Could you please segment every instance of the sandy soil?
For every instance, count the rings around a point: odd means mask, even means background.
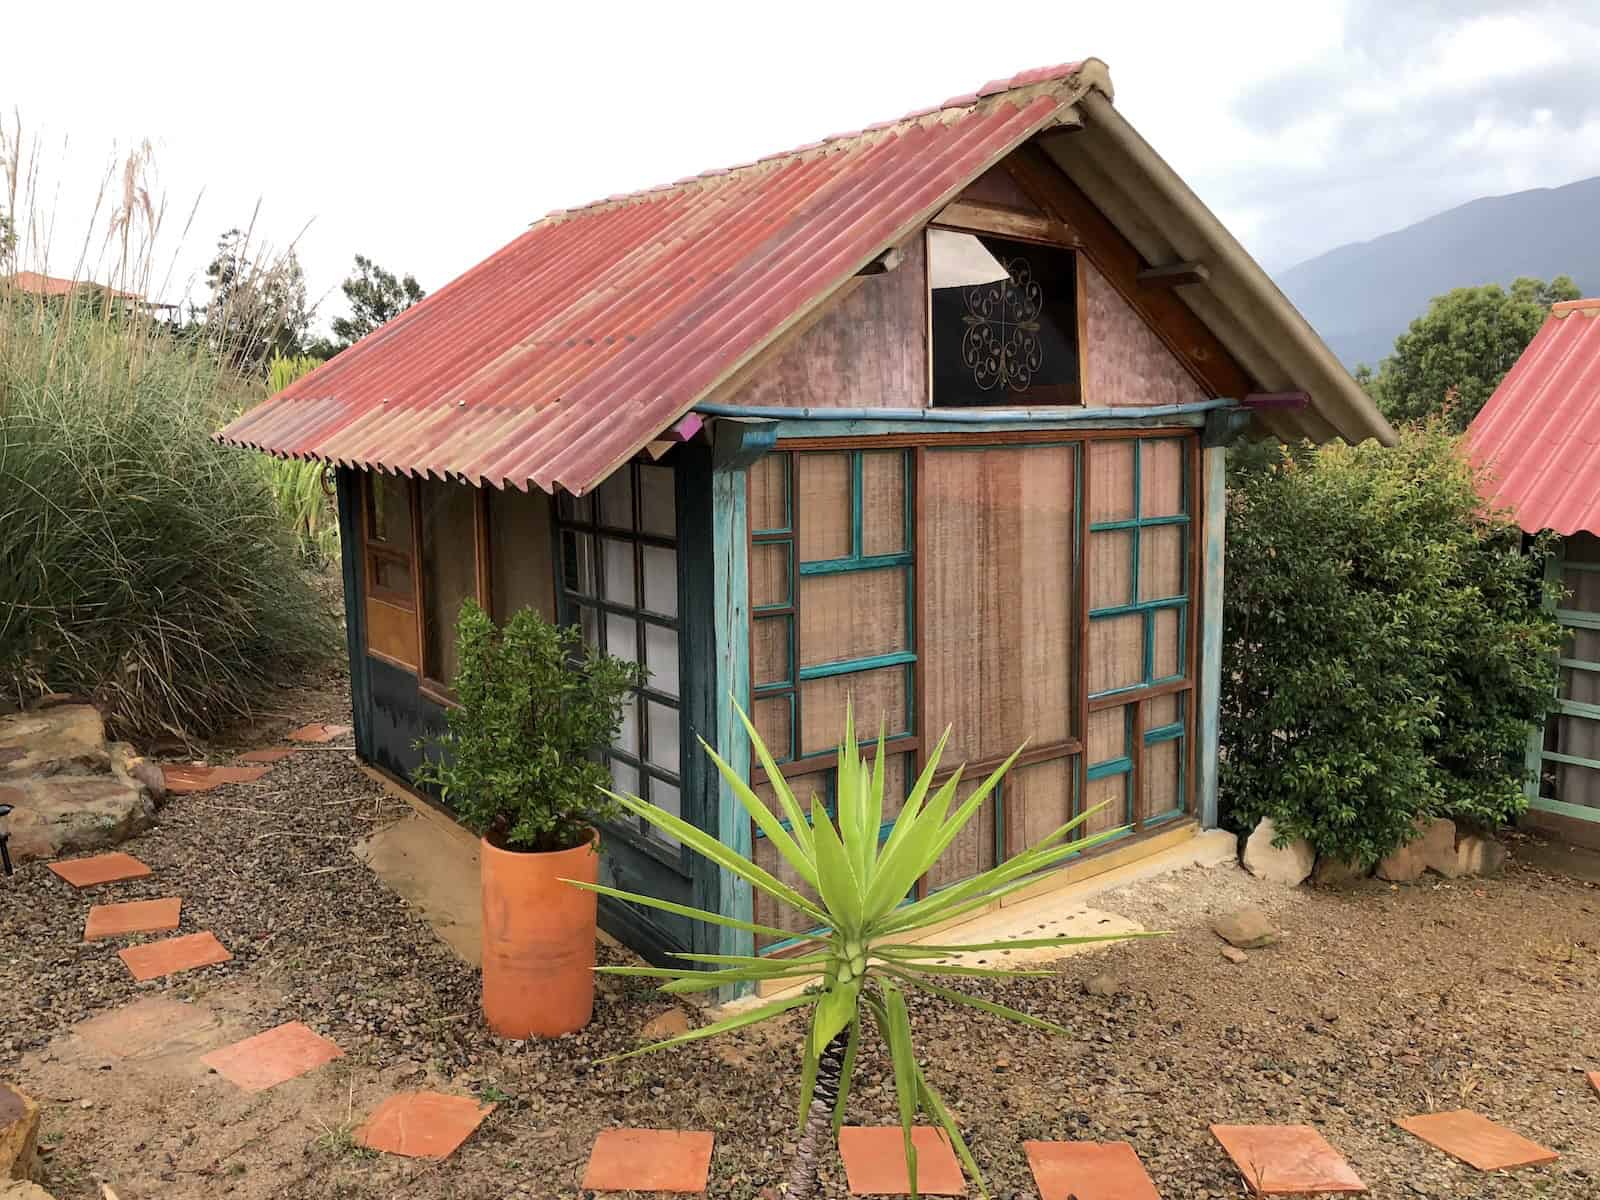
[[[117,942],[81,943],[86,899],[34,864],[0,887],[0,1070],[45,1102],[46,1182],[62,1200],[97,1198],[102,1179],[124,1200],[155,1198],[573,1196],[593,1136],[607,1125],[717,1129],[710,1196],[755,1197],[784,1176],[798,1078],[792,1027],[603,1067],[593,1060],[636,1043],[640,1026],[667,1006],[644,987],[604,982],[592,1026],[553,1043],[499,1044],[477,1022],[475,978],[412,911],[353,858],[349,847],[402,809],[359,772],[347,751],[297,754],[258,782],[171,801],[158,827],[125,847],[155,867],[155,877],[106,889],[105,900],[184,896],[184,931],[212,928],[234,960],[149,985],[134,984],[116,956]],[[1065,960],[1056,976],[987,988],[988,995],[1067,1024],[1074,1037],[1056,1041],[942,1004],[916,1004],[913,1023],[932,1075],[957,1110],[997,1197],[1034,1196],[1021,1145],[1025,1138],[1131,1140],[1169,1200],[1244,1196],[1238,1177],[1206,1130],[1210,1122],[1312,1122],[1346,1155],[1377,1197],[1600,1197],[1600,1100],[1579,1071],[1600,1069],[1600,896],[1594,885],[1514,861],[1505,878],[1324,893],[1263,885],[1234,869],[1192,870],[1095,901],[1172,935]],[[442,1164],[372,1156],[350,1139],[365,1112],[393,1090],[422,1087],[480,1096],[499,1105],[474,1137]],[[1555,1166],[1484,1177],[1392,1127],[1394,1116],[1468,1106],[1562,1152]],[[305,1077],[252,1097],[205,1069],[198,1053],[293,1018],[342,1045],[345,1057]],[[191,1015],[127,1057],[96,1043],[81,1023],[139,998],[181,1000]],[[1209,919],[1248,902],[1268,909],[1285,939],[1237,966],[1222,959]],[[239,744],[264,745],[303,720],[347,720],[337,686],[295,695]],[[864,1124],[891,1121],[894,1094],[883,1055],[864,1054],[851,1118]],[[1089,996],[1081,985],[1100,971],[1116,977],[1117,995]],[[825,1195],[845,1194],[837,1163],[826,1168]]]

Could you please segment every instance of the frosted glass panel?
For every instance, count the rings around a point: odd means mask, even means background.
[[[679,772],[680,742],[679,714],[676,709],[653,701],[646,701],[649,732],[649,761],[654,765],[674,774]]]
[[[637,757],[639,751],[638,724],[638,703],[636,698],[630,697],[622,711],[622,720],[617,737],[612,746]]]
[[[682,816],[680,792],[678,788],[659,779],[650,778],[650,800],[659,807],[676,816]],[[670,846],[676,847],[681,844],[679,840],[651,825],[648,829],[649,836]]]
[[[616,604],[632,607],[636,601],[635,590],[633,548],[632,543],[608,538],[602,540],[603,566],[604,575],[602,595],[604,599]]]
[[[650,546],[643,546],[642,551],[644,578],[644,606],[647,610],[669,616],[676,616],[678,611],[677,596],[676,554],[673,550]]]
[[[648,686],[656,690],[676,697],[679,693],[679,657],[676,631],[647,623],[645,627],[646,665],[650,672]]]
[[[605,649],[608,654],[631,661],[637,661],[637,629],[634,619],[612,613],[605,613],[606,642]]]
[[[667,467],[643,465],[639,468],[640,484],[640,518],[644,532],[663,537],[674,537],[676,532],[673,471]]]
[[[613,783],[613,789],[627,795],[637,796],[639,791],[639,774],[637,768],[616,759],[611,759],[610,770]]]

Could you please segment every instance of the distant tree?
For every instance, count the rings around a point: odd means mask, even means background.
[[[333,340],[318,340],[312,349],[319,357],[329,358],[358,341],[424,298],[426,294],[413,275],[398,277],[358,253],[354,258],[355,268],[341,284],[341,289],[350,306],[350,316],[335,318],[332,322]]]
[[[275,355],[294,356],[300,352],[311,318],[303,272],[293,249],[271,258],[250,245],[247,236],[235,227],[219,237],[216,254],[206,271],[210,297],[204,311],[206,334],[214,350],[241,370],[258,371]]]
[[[1560,275],[1548,283],[1529,277],[1518,278],[1508,291],[1497,285],[1455,289],[1432,300],[1426,314],[1412,321],[1407,332],[1396,338],[1394,354],[1384,359],[1375,375],[1364,363],[1354,374],[1392,422],[1415,422],[1443,412],[1451,431],[1463,431],[1529,344],[1555,302],[1579,298],[1580,292],[1570,276]]]
[[[13,221],[8,214],[0,211],[0,271],[11,273],[16,244],[16,235]]]

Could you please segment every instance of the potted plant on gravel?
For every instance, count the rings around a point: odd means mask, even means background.
[[[464,602],[458,622],[458,668],[452,684],[457,704],[448,711],[446,732],[416,744],[430,753],[413,773],[415,783],[434,787],[467,826],[480,834],[483,1010],[491,1030],[505,1038],[553,1037],[582,1028],[593,1015],[596,897],[563,885],[564,878],[595,882],[600,852],[595,824],[618,810],[604,787],[610,780],[596,753],[616,737],[625,700],[644,679],[642,667],[584,646],[578,629],[553,625],[530,608],[517,612],[501,630],[474,601]]]
[[[843,1121],[861,1037],[869,1024],[886,1045],[891,1061],[912,1196],[916,1196],[917,1168],[911,1128],[919,1111],[943,1128],[968,1174],[987,1197],[979,1169],[947,1107],[916,1058],[906,996],[916,992],[1058,1035],[1068,1031],[1051,1022],[948,986],[942,979],[1052,977],[1055,971],[985,968],[950,962],[958,954],[1077,945],[1142,935],[1019,938],[978,944],[925,944],[916,938],[1032,882],[1037,873],[1123,832],[1115,828],[1072,842],[1069,834],[1095,810],[1082,814],[1033,846],[973,878],[909,902],[907,895],[975,816],[1018,756],[1014,754],[958,805],[962,769],[935,790],[932,784],[949,731],[934,748],[886,837],[879,838],[884,804],[884,746],[881,732],[873,766],[860,753],[849,709],[838,757],[835,815],[813,794],[808,818],[749,719],[739,710],[755,754],[772,782],[780,812],[773,812],[713,749],[705,750],[755,823],[816,898],[808,897],[690,823],[636,797],[609,794],[615,803],[657,826],[780,904],[804,914],[815,930],[792,957],[678,953],[675,957],[715,969],[603,966],[600,972],[665,979],[659,990],[674,995],[707,991],[724,985],[817,978],[805,990],[604,1061],[614,1061],[718,1035],[805,1008],[811,1025],[802,1045],[798,1143],[785,1200],[809,1200],[817,1194],[817,1156],[830,1129],[835,1136]],[[787,931],[573,878],[579,888],[756,934],[789,939]]]

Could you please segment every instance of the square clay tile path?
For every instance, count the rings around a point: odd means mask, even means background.
[[[287,736],[288,740],[302,743],[325,744],[351,733],[351,726],[320,723],[313,723],[290,732]]]
[[[1130,1143],[1026,1141],[1024,1147],[1042,1200],[1160,1200],[1159,1194]]]
[[[278,747],[274,748],[259,749],[248,751],[237,756],[236,762],[246,764],[269,764],[277,762],[296,753],[296,747]]]
[[[49,869],[72,886],[80,889],[148,876],[153,873],[148,866],[132,856],[121,851],[106,854],[48,863]]]
[[[214,1012],[199,1005],[160,996],[151,996],[100,1014],[76,1025],[72,1031],[96,1050],[112,1057],[138,1060],[154,1058],[177,1052],[193,1053],[215,1039],[220,1023]]]
[[[208,791],[226,784],[255,782],[271,769],[267,766],[210,766],[202,764],[173,764],[162,766],[165,788],[171,794],[185,794]]]
[[[706,1190],[714,1138],[712,1132],[665,1130],[609,1129],[601,1132],[594,1143],[581,1185],[584,1190],[612,1192],[629,1191],[687,1193],[700,1193]]]
[[[850,1195],[910,1195],[910,1189],[901,1126],[867,1127],[844,1126],[839,1132],[839,1151],[845,1166]],[[919,1195],[965,1195],[965,1181],[960,1164],[943,1131],[928,1127],[914,1127],[913,1144],[917,1153]]]
[[[341,1056],[343,1052],[335,1043],[320,1036],[300,1022],[291,1022],[204,1055],[202,1062],[245,1091],[259,1092],[302,1075]]]
[[[1212,1125],[1211,1130],[1238,1167],[1255,1195],[1311,1195],[1333,1193],[1363,1193],[1368,1190],[1343,1157],[1309,1125]]]
[[[84,935],[85,942],[136,933],[166,931],[178,928],[180,921],[181,897],[91,906],[87,916]]]
[[[1457,1110],[1396,1119],[1396,1124],[1426,1142],[1482,1171],[1490,1171],[1555,1162],[1560,1155],[1468,1110]]]
[[[125,948],[117,952],[137,980],[145,981],[203,966],[229,961],[232,957],[209,930]]]
[[[408,1092],[388,1097],[355,1133],[357,1143],[372,1150],[410,1157],[443,1159],[458,1148],[494,1108],[494,1104],[481,1105],[469,1098],[430,1092]]]

